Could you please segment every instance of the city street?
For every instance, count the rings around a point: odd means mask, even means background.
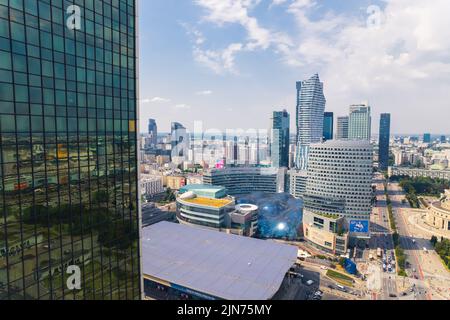
[[[403,204],[402,201],[405,197],[404,193],[401,188],[397,183],[392,183],[389,188],[393,205],[394,213],[401,238],[401,244],[408,256],[409,265],[407,272],[410,277],[410,283],[415,284],[417,288],[416,294],[418,299],[437,300],[445,300],[450,299],[450,273],[444,266],[440,258],[434,250],[430,242],[431,237],[433,234],[421,228],[418,219],[422,219],[422,215],[417,213],[417,210],[410,207],[409,203]]]
[[[381,174],[377,174],[374,181],[374,185],[376,186],[376,192],[377,202],[373,209],[373,213],[371,219],[371,231],[372,237],[370,243],[370,252],[375,259],[375,260],[370,263],[368,275],[368,289],[373,292],[372,297],[375,299],[387,300],[396,298],[399,294],[396,281],[396,273],[394,269],[392,273],[384,272],[381,257],[377,257],[377,249],[380,248],[384,256],[393,256],[394,245],[387,206],[387,201],[384,188],[384,178]]]

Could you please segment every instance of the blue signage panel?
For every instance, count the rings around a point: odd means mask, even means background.
[[[356,275],[357,273],[357,266],[352,260],[348,259],[346,259],[345,264],[345,269],[349,274]]]
[[[349,228],[351,233],[369,233],[369,221],[361,220],[351,220],[350,223]]]

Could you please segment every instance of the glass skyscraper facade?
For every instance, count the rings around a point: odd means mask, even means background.
[[[136,0],[0,0],[0,299],[90,299],[139,299],[141,295],[137,166],[137,44]]]
[[[323,135],[324,140],[333,140],[334,138],[334,113],[332,112],[325,112],[324,116]]]
[[[317,73],[309,79],[297,83],[297,145],[296,166],[298,169],[305,170],[307,169],[307,164],[309,148],[310,144],[321,142],[323,137],[323,132],[324,114],[326,102],[323,84],[320,80],[319,75]]]
[[[149,119],[148,132],[150,140],[150,144],[153,146],[156,146],[158,142],[157,136],[158,134],[158,129],[157,125],[156,120],[152,119]]]
[[[289,157],[290,135],[290,114],[285,110],[280,112],[274,112],[272,120],[272,133],[271,150],[271,154],[272,166],[277,168],[289,166]]]
[[[379,141],[379,168],[382,170],[387,170],[389,165],[390,142],[391,126],[391,114],[381,114],[380,122]]]
[[[367,104],[361,104],[359,105],[354,105],[350,106],[349,125],[348,138],[352,140],[371,140],[371,107]]]
[[[338,117],[337,120],[337,126],[336,139],[339,140],[345,140],[349,138],[349,117],[347,116],[343,116],[345,117]]]

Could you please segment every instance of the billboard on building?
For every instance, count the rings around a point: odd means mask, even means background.
[[[350,233],[369,233],[369,221],[365,220],[351,220],[349,224]]]

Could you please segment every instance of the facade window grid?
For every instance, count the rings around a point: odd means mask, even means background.
[[[73,171],[80,177],[81,175],[81,168],[85,166],[81,166],[80,161],[79,161],[73,165],[71,164],[70,160],[67,159],[67,166],[62,165],[62,163],[60,163],[59,159],[56,159],[56,168],[59,169],[66,171],[70,174],[72,171],[72,169],[77,169]],[[66,92],[71,92],[70,86],[71,86],[69,81],[67,81],[67,88],[65,84],[61,87],[61,85],[58,85],[58,77],[55,77],[54,83],[57,84],[53,87],[55,87],[55,89],[61,88],[60,89],[66,90]],[[32,93],[33,88],[38,88],[40,87],[30,86],[31,82],[23,83],[29,85],[28,94],[28,96],[31,96],[31,91]],[[32,118],[28,116],[28,127],[30,128],[29,135],[32,131],[31,130],[33,126],[33,122],[30,122]],[[73,186],[69,184],[67,188],[64,189],[73,190],[75,187],[78,192],[79,188],[79,183],[76,188],[75,186],[74,188]],[[124,93],[129,94],[134,95],[134,91],[131,91],[128,93],[125,91],[119,91],[119,94],[123,96]],[[44,169],[44,176],[47,181],[48,179],[48,173],[46,173],[52,171],[50,170]],[[65,61],[67,65],[71,65],[71,60],[67,60],[68,56],[63,55]],[[58,193],[58,199],[65,195],[62,192],[61,188],[59,188]],[[44,83],[45,78],[42,75],[41,80],[41,88],[45,88]],[[31,176],[34,177],[36,176],[34,170],[34,166],[35,165],[31,166]],[[27,51],[28,55],[30,56],[31,54],[31,50],[35,50],[31,47],[29,47]],[[17,179],[19,185],[22,181],[23,181],[19,174],[18,175],[17,174],[18,178]],[[14,110],[16,114],[20,114],[17,108],[17,103],[14,107]],[[58,33],[61,34],[61,32],[56,31],[59,30],[64,30],[64,28],[56,28],[54,33]],[[16,131],[14,140],[16,141],[20,140],[18,135]],[[80,146],[78,143],[77,147],[78,151],[77,150],[78,157],[80,154]],[[66,131],[64,135],[68,140],[69,138],[69,133]],[[4,194],[5,190],[4,182],[3,184],[2,182],[3,187],[2,188],[2,194]],[[31,71],[30,74],[30,79],[32,74],[38,74],[38,72]],[[79,137],[80,132],[78,127],[76,130],[78,137]],[[60,172],[56,171],[56,175],[58,176],[58,181],[60,180],[59,173]],[[46,135],[44,135],[44,147],[46,144]],[[124,174],[122,171],[122,183],[124,183]],[[11,62],[12,66],[11,70],[14,70],[14,65],[12,60]],[[60,56],[57,51],[53,54],[56,56]],[[15,128],[18,128],[18,124],[16,120],[15,123]],[[57,91],[54,91],[54,96],[55,100],[56,100],[56,95]],[[55,116],[55,129],[57,126],[57,121]],[[69,122],[66,117],[66,126],[68,126]],[[59,105],[63,105],[65,102],[60,101]],[[31,149],[34,144],[33,142],[29,145]],[[46,25],[51,25],[51,28],[55,26],[55,24],[48,24]],[[17,146],[15,154],[19,154]],[[70,199],[71,196],[70,191],[67,195]],[[58,105],[58,102],[59,101],[55,101],[55,105]],[[121,159],[122,164],[125,164],[124,163],[123,159]],[[128,162],[128,165],[131,166],[131,162]],[[131,117],[131,112],[127,115]],[[13,94],[15,95],[15,90],[13,90]],[[121,71],[125,70],[122,67]],[[42,121],[45,118],[41,117]],[[87,159],[88,162],[90,162],[90,159]],[[88,91],[86,92],[89,92],[89,87],[88,85]],[[18,173],[19,173],[23,170],[18,171]],[[122,4],[122,2],[118,2],[118,3]],[[31,150],[30,154],[33,154]],[[99,157],[98,153],[96,157]],[[20,197],[22,193],[19,193]],[[19,211],[23,213],[23,210]],[[22,268],[23,271],[26,268]],[[51,258],[50,260],[49,259],[51,265]],[[118,50],[113,49],[113,50],[117,51]],[[67,71],[64,72],[67,74]],[[76,193],[73,195],[76,196]],[[20,236],[23,238],[23,235]],[[39,256],[36,258],[39,259]],[[129,80],[132,78],[128,78]],[[44,151],[45,153],[48,151]],[[3,167],[2,165],[2,169],[3,171]],[[37,295],[41,296],[40,294]],[[60,200],[57,201],[60,202]],[[42,90],[41,93],[42,95]],[[98,135],[98,130],[97,133]],[[131,171],[130,169],[129,172]],[[6,227],[6,222],[5,225]],[[72,254],[73,256],[73,251]]]

